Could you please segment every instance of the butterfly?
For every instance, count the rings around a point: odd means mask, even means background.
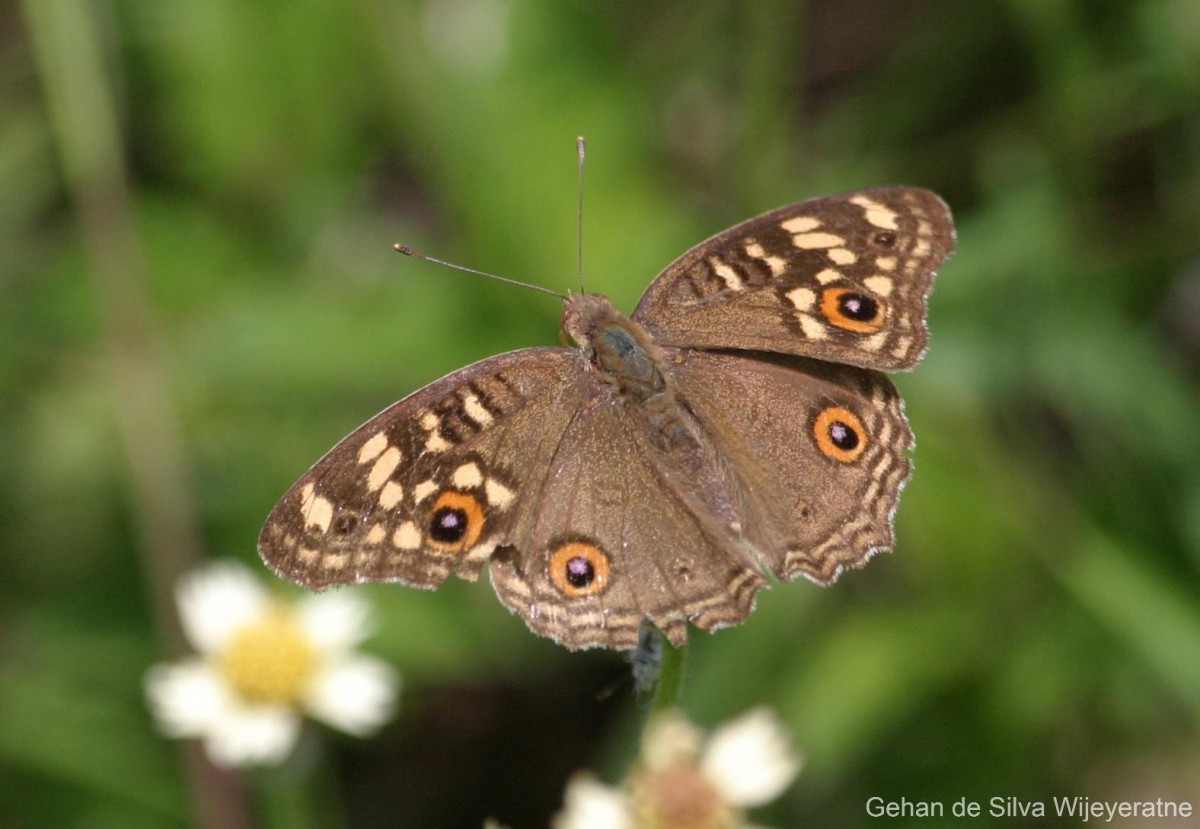
[[[897,390],[883,372],[910,369],[921,359],[928,339],[927,300],[936,271],[955,246],[950,210],[935,193],[890,186],[803,201],[749,219],[692,248],[655,277],[632,314],[625,317],[602,294],[580,293],[564,298],[563,328],[578,347],[536,347],[501,354],[456,371],[394,404],[341,441],[294,485],[272,511],[257,543],[262,559],[280,575],[313,589],[376,580],[434,589],[452,574],[475,581],[486,563],[497,596],[533,630],[570,648],[633,648],[645,619],[677,646],[686,642],[690,624],[707,631],[742,623],[768,580],[804,576],[824,586],[894,543],[892,517],[910,470],[912,437]]]

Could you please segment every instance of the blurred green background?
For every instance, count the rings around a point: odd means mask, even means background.
[[[0,10],[0,825],[170,827],[195,821],[188,793],[199,764],[154,730],[140,690],[143,671],[178,648],[170,589],[179,572],[204,557],[233,556],[259,567],[253,545],[266,512],[312,461],[373,412],[456,367],[506,349],[555,342],[561,306],[554,299],[397,257],[392,242],[564,291],[576,284],[575,135],[589,139],[584,254],[588,284],[628,311],[656,272],[690,245],[752,214],[810,196],[893,182],[932,187],[955,209],[960,243],[931,296],[932,347],[918,371],[898,378],[918,440],[915,474],[900,505],[897,550],[824,591],[802,581],[764,593],[745,626],[694,639],[683,698],[690,716],[711,725],[765,702],[782,714],[808,762],[789,795],[759,816],[775,826],[868,826],[867,797],[937,800],[1064,797],[1200,799],[1200,7],[1189,0],[955,2],[518,2],[514,0],[271,0],[32,0]],[[619,654],[573,654],[527,633],[482,584],[451,583],[437,593],[369,586],[380,621],[372,646],[405,676],[400,715],[377,739],[310,742],[319,825],[477,827],[490,814],[514,828],[546,824],[572,771],[589,766],[615,782],[631,758],[642,712]],[[284,826],[288,779],[256,786],[258,815]]]

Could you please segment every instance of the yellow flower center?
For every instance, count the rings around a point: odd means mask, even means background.
[[[633,776],[631,788],[637,826],[647,829],[731,829],[738,824],[739,812],[726,803],[710,781],[698,769],[691,767],[677,767],[654,772],[643,770]]]
[[[315,666],[316,654],[312,644],[292,614],[285,609],[279,608],[268,612],[261,619],[238,630],[218,660],[218,667],[231,686],[245,701],[255,703],[278,703],[294,705],[301,699]]]

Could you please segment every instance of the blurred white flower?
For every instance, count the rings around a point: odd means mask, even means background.
[[[399,687],[399,676],[385,662],[353,651],[368,635],[369,606],[357,595],[346,591],[306,596],[292,603],[273,596],[247,568],[235,562],[216,562],[182,578],[177,588],[177,601],[185,634],[198,655],[174,664],[152,666],[145,679],[145,691],[159,728],[168,736],[201,739],[212,762],[223,767],[276,764],[287,758],[298,737],[301,717],[307,715],[356,736],[367,736],[392,716]]]
[[[607,786],[587,774],[578,774],[569,781],[565,794],[565,807],[555,818],[554,829],[636,829],[628,796],[620,789]]]
[[[758,707],[719,728],[706,741],[702,732],[676,712],[660,714],[648,723],[643,734],[640,760],[622,788],[606,786],[587,775],[576,775],[567,786],[564,809],[555,817],[554,829],[744,829],[749,826],[744,810],[762,805],[781,795],[799,771],[801,762],[781,724],[770,710]]]
[[[762,707],[752,710],[716,730],[709,739],[700,765],[704,775],[718,787],[727,801],[743,808],[752,808],[770,802],[784,791],[798,773],[801,761],[793,751],[788,736],[772,712]]]

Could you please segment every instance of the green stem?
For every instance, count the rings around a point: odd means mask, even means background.
[[[665,637],[659,634],[662,638],[662,655],[661,670],[652,705],[651,713],[658,713],[677,706],[681,695],[686,657],[686,645],[678,648],[672,645]]]
[[[332,778],[328,757],[319,735],[311,723],[305,723],[300,739],[291,756],[279,767],[258,770],[253,777],[260,826],[270,829],[316,829],[320,827],[337,827],[345,825],[344,816],[339,813],[336,783]]]

